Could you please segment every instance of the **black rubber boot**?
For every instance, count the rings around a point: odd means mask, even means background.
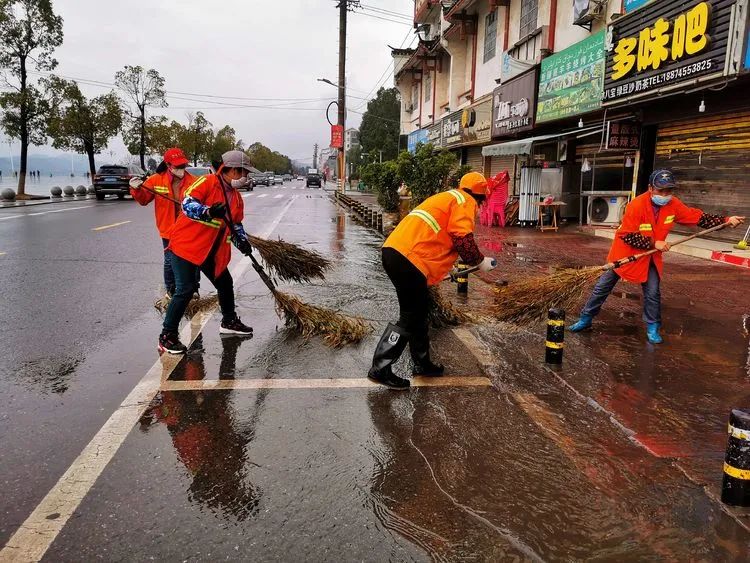
[[[372,366],[368,373],[368,378],[373,381],[395,389],[404,389],[409,388],[410,382],[393,374],[392,369],[392,365],[400,357],[409,341],[409,335],[405,330],[398,326],[390,323],[386,328],[376,348],[373,359]]]
[[[411,335],[409,344],[412,359],[414,364],[412,372],[414,376],[438,377],[443,375],[444,371],[444,365],[433,363],[430,358],[430,345],[428,329],[428,325],[426,324]]]

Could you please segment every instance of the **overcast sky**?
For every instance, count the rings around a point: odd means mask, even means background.
[[[315,81],[321,76],[337,82],[338,46],[338,13],[335,0],[226,0],[211,2],[204,0],[53,0],[54,10],[64,18],[64,42],[55,55],[59,63],[55,73],[63,76],[112,83],[114,73],[127,64],[157,69],[165,79],[170,108],[154,111],[185,122],[185,112],[202,110],[216,129],[229,123],[247,145],[257,140],[293,158],[312,158],[312,143],[328,144],[330,135],[323,108],[337,95],[335,87]],[[372,16],[402,21],[398,17],[368,9],[349,14],[347,72],[351,96],[366,97],[391,62],[388,44],[396,46],[412,41],[409,24],[389,22]],[[412,0],[363,0],[362,6],[409,15],[413,10]],[[207,97],[186,94],[264,98],[269,100],[212,100],[223,103],[258,106],[285,106],[280,108],[240,108],[217,105]],[[82,90],[89,96],[105,92],[106,88],[82,85]],[[362,116],[349,111],[347,125],[358,126]],[[126,149],[118,138],[109,147],[124,155]],[[380,82],[389,88],[392,84],[392,70]],[[352,110],[365,101],[353,98],[347,101]],[[51,152],[51,148],[32,148],[32,152]]]

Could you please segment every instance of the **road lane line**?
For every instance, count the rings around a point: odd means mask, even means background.
[[[93,208],[100,207],[107,205],[113,205],[114,203],[109,203],[96,205],[92,205],[73,207],[48,211],[41,212],[27,213],[26,214],[20,213],[8,216],[0,217],[0,221],[27,217],[34,216],[38,216],[55,213],[66,212],[76,210]]]
[[[0,551],[0,562],[40,561],[48,549],[148,407],[162,384],[179,363],[181,357],[166,354],[159,358],[91,440],[53,487]],[[192,317],[192,321],[184,326],[180,335],[182,341],[192,344],[211,318],[217,307]],[[292,204],[292,199],[282,209],[272,223],[260,236],[267,239],[278,226]],[[250,257],[243,257],[232,270],[232,277],[238,280],[251,265]]]
[[[108,229],[127,224],[133,222],[130,220],[126,220],[128,221],[124,221],[108,225],[98,227],[90,229],[93,231],[100,231]]]
[[[264,198],[268,196],[268,194],[264,194],[266,193],[258,195],[258,198]]]
[[[284,198],[283,194],[276,194],[278,195],[274,195],[274,199]]]
[[[0,256],[6,255],[8,253],[4,252],[0,252]]]
[[[335,388],[378,388],[380,385],[365,378],[330,378],[326,379],[260,379],[216,380],[166,381],[162,383],[161,390],[166,391],[226,390],[279,389],[312,389]],[[492,387],[491,381],[485,377],[442,376],[437,378],[423,377],[414,377],[411,381],[412,387]]]

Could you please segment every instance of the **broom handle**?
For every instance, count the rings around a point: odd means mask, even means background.
[[[628,263],[634,262],[644,257],[654,254],[660,250],[656,249],[651,249],[652,250],[639,254],[629,256],[607,264],[600,268],[605,271],[616,269]],[[724,228],[729,223],[724,223],[705,230],[697,232],[691,235],[681,238],[670,244],[671,247],[678,245],[693,239]]]
[[[252,253],[247,255],[251,259],[253,267],[256,271],[261,279],[271,292],[275,293],[276,289],[271,279],[256,259]],[[143,189],[157,196],[162,197],[176,204],[181,205],[179,201],[166,195],[157,192],[148,188],[142,186],[138,189]],[[231,226],[225,216],[223,219],[232,233]]]

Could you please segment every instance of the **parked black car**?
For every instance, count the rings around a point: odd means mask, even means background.
[[[134,177],[138,177],[145,178],[147,175],[145,171],[139,167],[134,165],[105,165],[100,167],[93,179],[95,194],[97,200],[103,200],[107,194],[112,194],[117,195],[118,199],[124,199],[125,195],[129,195],[129,182]]]
[[[306,187],[314,187],[321,188],[321,176],[315,173],[307,174],[306,183]]]

